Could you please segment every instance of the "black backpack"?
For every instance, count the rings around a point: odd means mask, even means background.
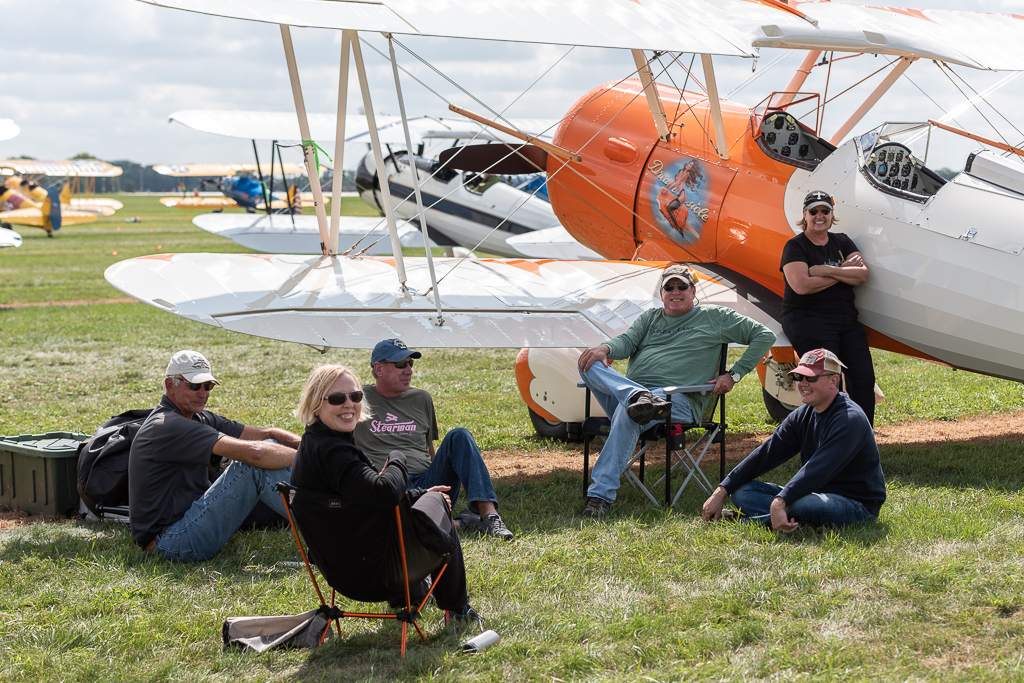
[[[113,417],[102,425],[94,435],[78,446],[78,491],[82,500],[91,512],[98,516],[97,505],[110,506],[126,506],[128,502],[128,465],[131,442],[152,410],[148,409],[134,409]]]

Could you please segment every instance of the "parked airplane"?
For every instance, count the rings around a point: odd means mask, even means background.
[[[123,173],[121,168],[102,161],[92,159],[58,160],[13,159],[0,161],[0,175],[7,176],[0,188],[0,223],[42,228],[50,238],[65,225],[93,222],[101,215],[109,215],[122,206],[119,201],[90,197],[75,199],[71,195],[83,179],[89,181],[97,177],[115,177]],[[64,176],[64,181],[46,188],[27,177]],[[92,184],[85,189],[91,195]]]
[[[642,4],[602,0],[566,6],[531,0],[511,5],[453,1],[444,10],[403,0],[385,0],[377,5],[314,1],[284,8],[269,2],[247,2],[244,13],[231,3],[208,0],[145,0],[153,4],[280,24],[301,127],[303,109],[288,24],[342,29],[343,54],[351,49],[362,84],[366,83],[356,29],[476,38],[631,48],[640,78],[599,86],[583,97],[564,119],[550,145],[524,140],[543,149],[552,207],[569,234],[612,261],[472,261],[416,259],[341,258],[331,252],[326,215],[318,213],[324,257],[165,254],[120,262],[105,273],[113,286],[164,311],[241,332],[312,345],[367,348],[383,337],[399,336],[412,346],[569,348],[593,345],[624,330],[641,311],[658,304],[653,291],[660,260],[687,261],[701,273],[700,301],[729,305],[768,324],[779,336],[771,371],[760,368],[769,405],[787,396],[780,360],[793,359],[777,320],[783,285],[777,263],[803,196],[813,188],[832,192],[845,232],[854,238],[871,268],[871,278],[858,290],[858,306],[872,346],[1012,380],[1024,381],[1024,271],[1018,262],[1024,246],[1014,219],[1024,208],[1024,167],[985,149],[971,155],[960,174],[948,183],[934,173],[906,140],[907,124],[886,124],[842,142],[874,102],[918,58],[975,68],[1024,71],[1024,57],[1015,48],[1024,38],[1024,17],[772,0],[655,0]],[[792,114],[803,100],[802,77],[755,107],[719,101],[711,54],[754,57],[756,48],[808,50],[807,70],[822,50],[893,55],[892,72],[830,141]],[[653,82],[646,53],[683,49],[702,54],[707,96]],[[557,406],[546,398],[551,375],[516,371],[531,412],[552,423],[565,422],[583,401]],[[394,232],[389,193],[380,194]],[[384,167],[380,143],[374,143],[375,166]],[[501,171],[492,155],[480,170]],[[373,111],[364,87],[364,108]]]

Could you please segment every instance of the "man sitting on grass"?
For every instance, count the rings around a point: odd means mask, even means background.
[[[382,468],[392,450],[402,451],[407,459],[409,488],[430,488],[436,486],[450,486],[450,499],[455,505],[461,486],[466,488],[468,508],[454,518],[460,527],[511,541],[514,537],[497,512],[497,500],[486,465],[471,433],[466,428],[456,428],[449,431],[435,451],[434,445],[438,431],[432,396],[426,390],[410,387],[414,362],[423,356],[420,352],[411,350],[400,339],[386,339],[375,345],[370,360],[374,382],[363,386],[364,400],[372,410],[372,418],[358,423],[354,431],[355,442],[377,468]]]
[[[867,521],[875,521],[886,498],[885,484],[877,446],[871,424],[863,410],[839,389],[843,365],[833,353],[825,349],[816,349],[805,354],[790,373],[796,381],[804,405],[792,412],[766,441],[749,454],[721,483],[703,505],[702,517],[706,520],[713,520],[723,516],[724,499],[730,495],[742,514],[782,532],[791,533],[802,524],[817,526],[840,526]],[[803,465],[784,487],[754,479],[780,465],[798,453]],[[733,520],[736,514],[727,509],[724,516]]]
[[[183,350],[172,355],[163,383],[166,393],[133,439],[129,459],[129,513],[133,540],[147,552],[184,563],[209,559],[221,549],[261,500],[282,516],[286,515],[280,494],[273,489],[277,482],[290,480],[290,470],[300,438],[295,434],[279,428],[257,428],[227,419],[204,409],[213,387],[219,383],[212,374],[210,363],[197,351]],[[232,461],[212,485],[209,479],[209,467],[223,456]]]

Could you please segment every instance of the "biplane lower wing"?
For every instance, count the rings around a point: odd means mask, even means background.
[[[434,259],[443,321],[440,325],[425,258],[405,258],[408,291],[399,288],[393,259],[381,258],[274,256],[223,254],[170,254],[125,260],[108,268],[104,276],[115,288],[143,302],[185,318],[251,335],[321,347],[370,348],[382,338],[399,337],[414,347],[489,348],[554,347],[589,347],[623,332],[642,311],[660,304],[656,293],[661,262],[559,261]],[[700,291],[702,302],[730,306],[765,323],[781,337],[778,323],[727,287],[705,280]]]
[[[12,224],[43,228],[46,224],[46,219],[39,208],[24,208],[4,212],[0,212],[0,221]],[[90,223],[98,220],[99,214],[91,212],[62,209],[61,214],[61,225],[66,225]]]
[[[9,247],[20,247],[22,243],[22,238],[18,233],[13,230],[5,228],[0,228],[0,248]]]
[[[259,252],[275,254],[297,254],[318,255],[322,254],[319,231],[316,216],[276,214],[213,213],[194,216],[192,221],[196,226],[211,233],[227,238],[240,245]],[[366,248],[369,255],[391,254],[392,247],[384,218],[375,217],[341,216],[340,220],[338,253],[343,253],[354,246],[354,253]],[[398,224],[399,241],[403,247],[423,247],[422,234],[413,223],[403,221]],[[438,246],[431,242],[429,246]]]
[[[170,208],[199,209],[214,209],[237,208],[238,204],[233,200],[223,196],[217,197],[202,197],[188,196],[186,197],[164,197],[159,200],[161,204]]]

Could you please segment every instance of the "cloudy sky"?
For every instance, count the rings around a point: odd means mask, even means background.
[[[19,18],[4,28],[4,64],[0,72],[0,118],[12,118],[21,128],[20,136],[0,143],[0,157],[65,158],[84,151],[106,160],[127,159],[146,164],[251,160],[250,142],[219,138],[167,122],[168,114],[183,109],[237,109],[291,111],[292,103],[278,27],[272,25],[219,18],[160,8],[130,0],[36,0],[28,7],[23,0],[0,0],[2,16]],[[622,51],[399,37],[414,53],[491,107],[513,117],[560,117],[583,92],[602,82],[627,76],[634,69],[630,53]],[[901,80],[857,131],[887,120],[903,121],[937,117],[963,99],[933,64],[918,62],[907,73],[912,82]],[[336,104],[339,32],[294,28],[293,33],[307,108],[310,112],[333,112]],[[398,61],[428,84],[426,88],[407,78],[403,83],[409,114],[445,114],[448,101],[479,111],[480,105],[401,49]],[[752,105],[787,82],[801,56],[792,53],[771,69],[766,68],[781,53],[764,50],[757,66],[760,78],[732,98]],[[398,114],[389,65],[371,49],[363,49],[374,87],[374,109],[380,113]],[[1024,0],[907,0],[906,6],[1024,13]],[[864,57],[835,64],[829,90],[835,94],[885,63],[880,58]],[[989,98],[1017,127],[1024,131],[1024,76],[999,90]],[[752,75],[750,60],[715,58],[720,90],[725,95]],[[827,137],[870,90],[864,86],[828,106],[822,128]],[[932,152],[931,166],[959,165],[975,144],[960,142]],[[960,68],[959,72],[979,91],[999,79],[993,75]],[[969,113],[957,119],[960,124],[987,136],[993,131],[980,115]],[[807,87],[823,87],[826,68],[816,69]],[[354,73],[349,103],[360,104]],[[387,43],[374,34],[366,40],[384,51]],[[996,116],[986,112],[1005,131],[1009,127]]]

